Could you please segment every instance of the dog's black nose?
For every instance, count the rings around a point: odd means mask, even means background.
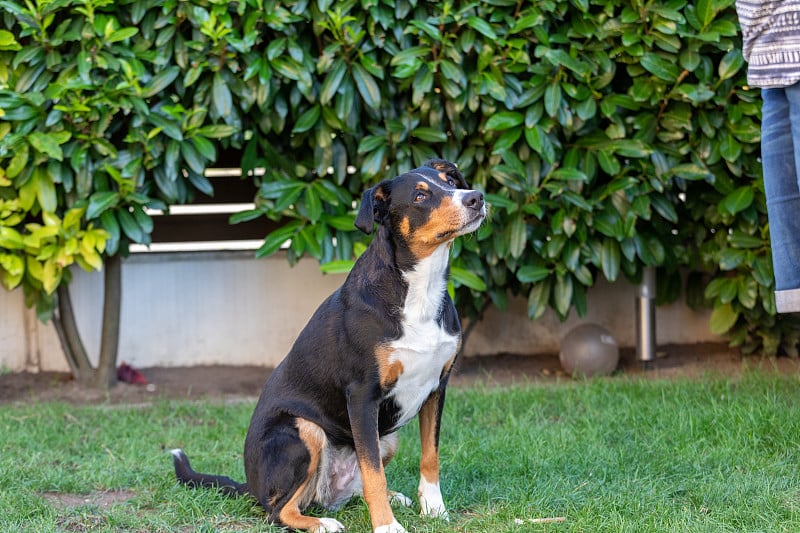
[[[462,202],[465,207],[476,210],[480,210],[484,204],[484,198],[483,194],[479,191],[471,191],[463,196]]]

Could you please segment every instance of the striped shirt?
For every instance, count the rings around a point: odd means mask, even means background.
[[[762,88],[787,87],[800,81],[800,0],[736,0],[736,6],[743,37],[743,55],[748,63],[748,83],[752,86]]]

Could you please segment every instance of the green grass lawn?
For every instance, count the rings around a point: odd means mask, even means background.
[[[410,531],[527,532],[747,532],[800,532],[800,378],[753,373],[735,381],[718,378],[673,381],[633,380],[624,377],[498,389],[450,389],[441,439],[442,489],[451,513],[451,522],[419,518],[417,507],[395,510],[399,521]],[[212,491],[186,489],[174,481],[168,449],[183,446],[197,470],[225,474],[243,481],[241,450],[253,403],[163,402],[147,406],[74,406],[53,403],[0,407],[0,531],[280,531],[267,525],[259,508],[247,499],[228,499]],[[419,452],[416,422],[403,430],[400,452],[387,470],[390,487],[415,498]],[[366,504],[356,499],[335,515],[352,532],[370,531]],[[565,521],[533,525],[528,519],[564,517]],[[121,490],[120,497],[97,500],[98,493]],[[72,497],[66,505],[55,500]]]

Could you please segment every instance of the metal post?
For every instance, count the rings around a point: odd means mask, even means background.
[[[644,267],[642,282],[637,288],[636,309],[637,355],[637,359],[642,362],[648,362],[656,360],[656,333],[655,310],[656,282],[656,274],[655,267]]]

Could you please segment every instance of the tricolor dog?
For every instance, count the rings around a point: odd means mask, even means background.
[[[189,486],[216,487],[228,494],[248,494],[257,499],[269,515],[270,522],[296,529],[324,532],[345,530],[337,519],[308,517],[302,513],[309,504],[335,510],[356,495],[364,495],[375,533],[405,532],[395,519],[389,501],[411,504],[407,497],[388,491],[384,468],[398,449],[397,431],[418,414],[421,443],[419,498],[422,515],[448,517],[439,486],[438,440],[446,384],[460,346],[461,330],[456,310],[446,289],[452,240],[477,229],[487,214],[482,192],[470,190],[454,164],[434,158],[418,168],[365,190],[354,225],[369,235],[377,223],[377,233],[340,288],[321,304],[297,339],[288,355],[267,379],[251,420],[244,447],[246,483],[238,483],[226,477],[194,473],[182,450],[173,450],[176,478]]]

